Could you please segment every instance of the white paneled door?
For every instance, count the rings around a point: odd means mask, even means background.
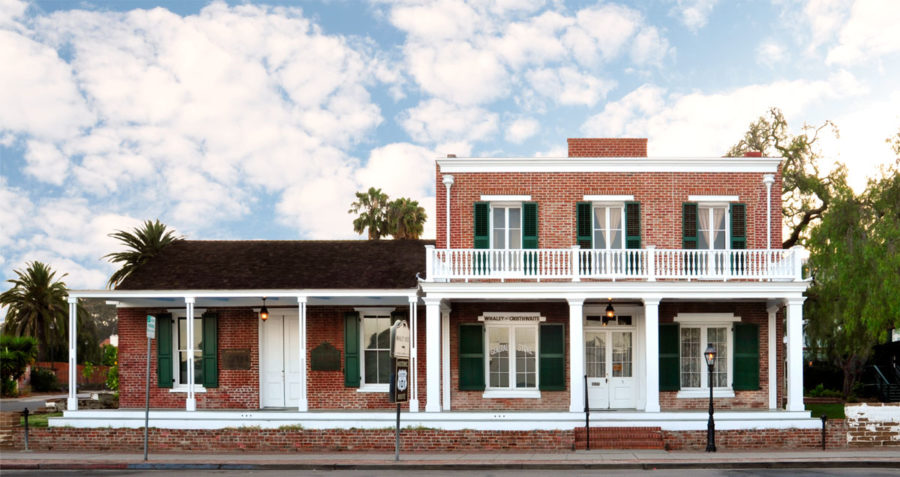
[[[297,314],[288,313],[272,310],[269,319],[260,325],[261,343],[261,399],[262,407],[296,407],[299,403],[301,376],[299,365],[299,326]]]
[[[585,368],[587,380],[589,407],[593,409],[623,409],[636,408],[635,397],[636,399],[634,372],[634,333],[630,331],[590,329],[585,331]]]

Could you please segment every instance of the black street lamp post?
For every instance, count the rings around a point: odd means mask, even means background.
[[[715,427],[713,415],[714,415],[713,394],[714,383],[713,382],[713,372],[717,352],[714,346],[710,343],[704,353],[704,355],[708,368],[709,375],[708,376],[710,393],[709,406],[709,415],[707,435],[707,443],[706,452],[716,452],[715,437]]]

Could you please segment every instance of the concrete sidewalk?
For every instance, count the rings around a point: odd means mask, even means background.
[[[4,451],[0,457],[0,469],[240,469],[255,470],[276,469],[317,470],[338,469],[477,470],[502,469],[674,469],[705,468],[733,469],[748,468],[837,468],[860,467],[900,469],[900,449],[846,449],[823,451],[774,451],[766,450],[710,453],[687,451],[670,452],[654,450],[606,450],[559,453],[419,453],[401,454],[399,462],[395,461],[393,453],[319,453],[273,454],[163,454],[151,453],[148,461],[144,463],[142,454],[38,452]]]

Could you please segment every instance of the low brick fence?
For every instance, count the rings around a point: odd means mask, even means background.
[[[715,436],[717,449],[722,450],[767,449],[821,449],[822,441],[822,430],[818,429],[769,429],[747,430],[717,430]],[[667,450],[705,450],[707,442],[707,432],[703,431],[662,431]],[[826,421],[826,449],[844,448],[847,446],[847,424],[844,419]]]
[[[864,403],[856,405],[845,405],[845,412],[849,426],[847,436],[849,446],[856,447],[900,446],[900,403]]]

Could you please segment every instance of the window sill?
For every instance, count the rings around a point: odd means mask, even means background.
[[[389,384],[366,384],[360,386],[357,390],[357,392],[362,393],[389,393]]]
[[[709,388],[705,389],[690,389],[678,391],[676,398],[679,399],[684,399],[709,398]],[[713,398],[731,398],[735,397],[733,389],[727,388],[715,388],[713,392]]]
[[[483,394],[483,398],[487,399],[498,398],[514,398],[533,399],[537,399],[541,397],[541,392],[538,390],[486,390]]]
[[[189,389],[187,385],[179,385],[170,389],[168,393],[188,393]],[[195,385],[194,389],[194,393],[206,393],[206,388],[200,385]]]

